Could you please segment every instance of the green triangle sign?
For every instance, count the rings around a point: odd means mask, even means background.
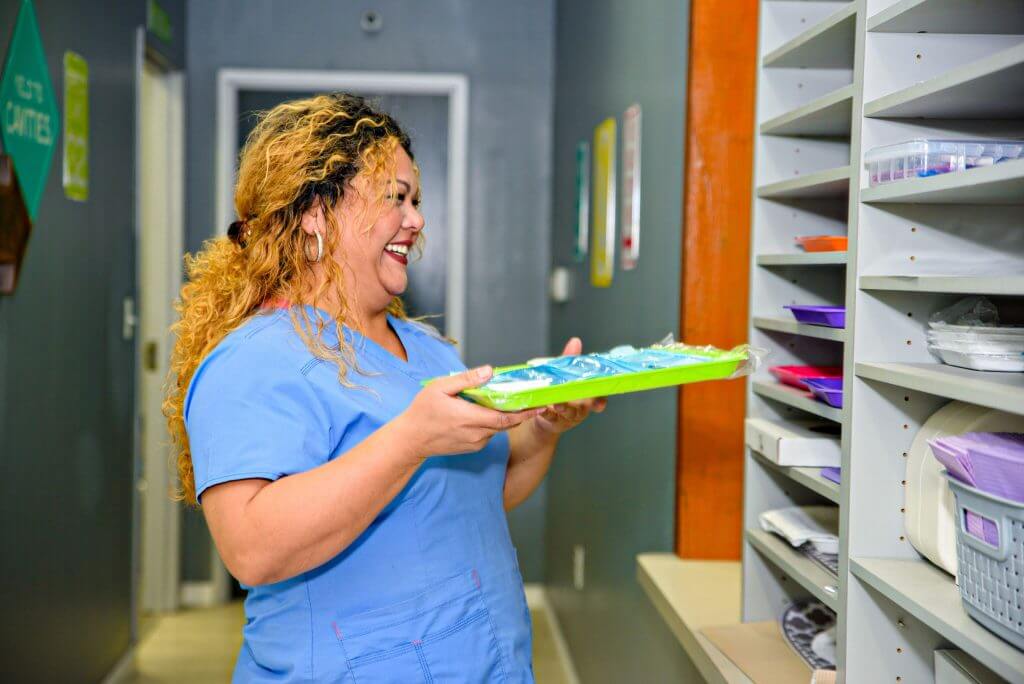
[[[45,186],[59,131],[59,113],[50,79],[44,50],[31,0],[23,0],[11,40],[0,86],[0,133],[5,151],[13,160],[31,218],[35,219]]]

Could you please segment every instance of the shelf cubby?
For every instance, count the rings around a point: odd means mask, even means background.
[[[962,607],[959,590],[951,576],[923,560],[853,558],[850,563],[852,573],[899,608],[908,612],[942,637],[970,654],[1000,676],[1015,684],[1024,683],[1024,653],[985,629],[969,617]]]
[[[850,2],[826,18],[765,55],[763,59],[763,67],[770,68],[852,68],[854,60],[855,26],[856,22],[856,3]]]
[[[849,190],[850,174],[850,167],[846,166],[814,172],[794,178],[782,181],[777,181],[757,188],[757,194],[759,198],[780,200],[793,199],[841,198],[846,196]]]
[[[780,466],[757,452],[751,451],[755,458],[763,467],[768,468],[783,475],[810,491],[824,498],[833,503],[839,504],[840,490],[839,485],[823,477],[820,472],[821,467],[808,467]]]
[[[852,118],[853,85],[850,84],[790,111],[770,119],[759,126],[761,135],[782,136],[797,136],[848,137]]]
[[[864,113],[867,117],[953,119],[1010,119],[1024,117],[1024,51],[1024,43],[954,69],[935,77],[865,103]]]
[[[790,546],[786,541],[771,533],[758,529],[748,529],[745,533],[746,540],[754,549],[802,587],[810,594],[833,610],[837,610],[838,578],[811,559]]]
[[[962,34],[1024,34],[1024,5],[1018,0],[987,0],[983,2],[976,0],[899,0],[880,12],[868,17],[867,28],[868,32]]]

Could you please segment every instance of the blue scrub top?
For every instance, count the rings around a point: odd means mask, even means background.
[[[509,449],[508,435],[499,434],[481,452],[430,458],[355,542],[322,566],[283,582],[246,588],[244,639],[233,682],[532,682],[530,618],[503,505],[503,488]],[[420,389],[422,380],[465,369],[452,347],[420,324],[388,317],[409,355],[406,363],[370,340],[346,329],[345,334],[355,349],[359,373],[349,373],[354,389],[339,384],[336,365],[313,357],[299,337],[286,310],[258,314],[227,337],[200,363],[185,399],[185,419],[192,452],[197,495],[217,484],[245,478],[275,479],[314,468],[344,454],[405,409]],[[335,343],[332,323],[323,340]]]

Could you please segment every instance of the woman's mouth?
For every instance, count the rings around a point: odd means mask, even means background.
[[[404,265],[408,265],[408,254],[411,246],[411,242],[393,242],[385,246],[384,250],[385,254]]]

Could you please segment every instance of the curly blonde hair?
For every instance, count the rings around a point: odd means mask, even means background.
[[[314,306],[328,296],[337,309],[335,324],[338,343],[328,347],[322,337],[326,323],[319,315],[311,318],[304,307],[289,308],[296,331],[314,356],[337,363],[340,383],[346,384],[347,370],[355,365],[354,353],[341,331],[351,315],[351,301],[344,284],[341,266],[330,258],[323,260],[325,277],[311,295],[307,290],[311,266],[307,253],[308,237],[300,227],[304,213],[319,206],[329,227],[324,236],[326,254],[335,254],[340,230],[333,209],[352,188],[354,178],[365,175],[373,197],[366,197],[365,207],[379,207],[395,187],[395,152],[402,147],[412,159],[411,142],[394,119],[374,109],[364,98],[343,94],[330,94],[283,103],[262,114],[241,152],[234,204],[240,221],[232,225],[231,237],[209,239],[197,254],[184,257],[188,277],[176,306],[180,319],[171,327],[175,336],[164,408],[176,458],[179,481],[177,498],[191,505],[197,504],[191,452],[183,412],[185,395],[197,367],[219,342],[271,301],[310,302]],[[378,217],[366,212],[350,227],[368,231]],[[395,297],[387,310],[399,318],[407,317],[401,300]]]

